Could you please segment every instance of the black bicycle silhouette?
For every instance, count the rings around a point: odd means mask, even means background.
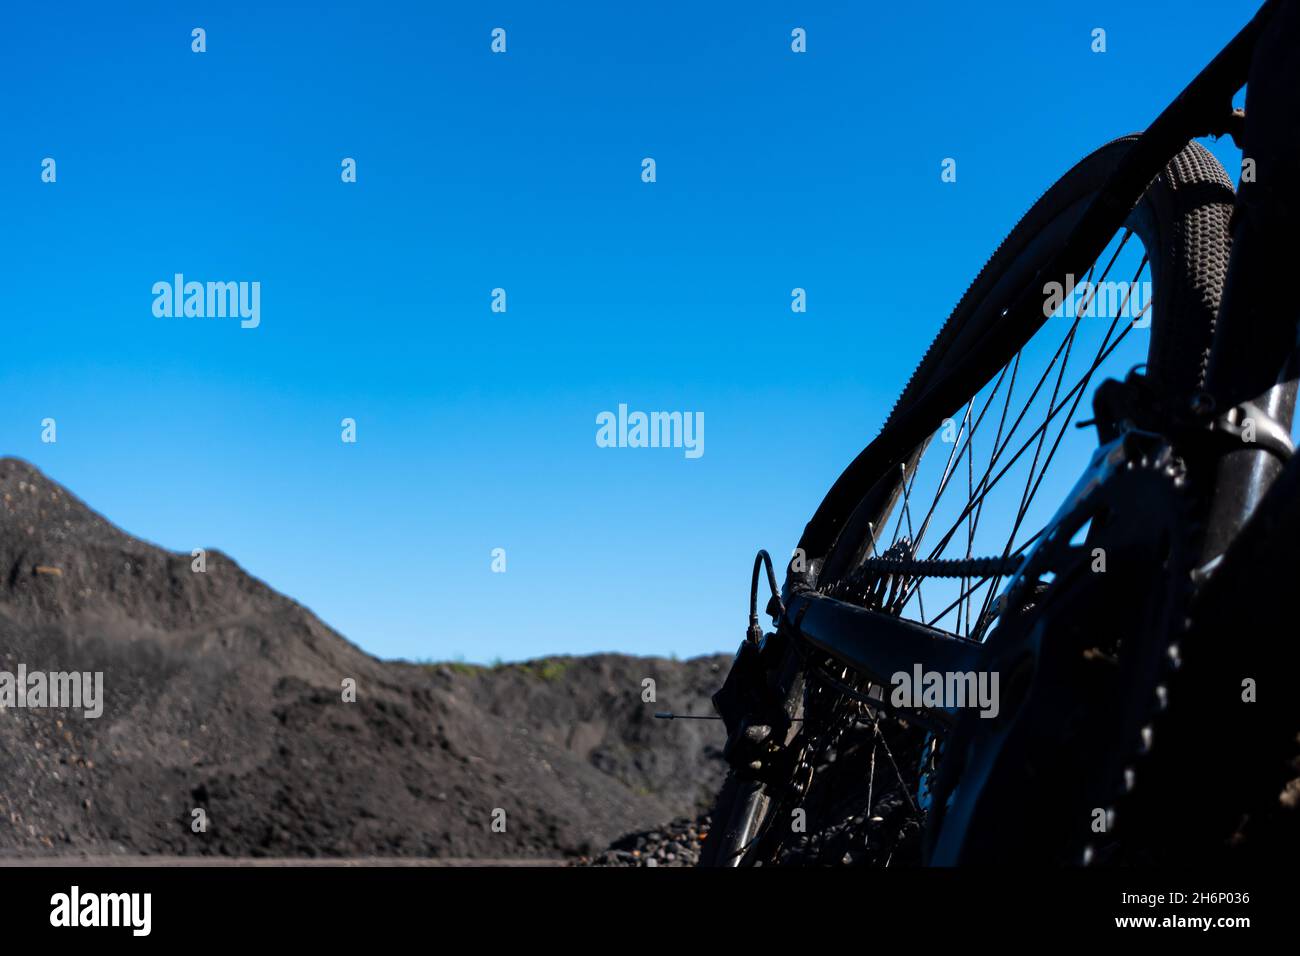
[[[1291,434],[1297,375],[1296,221],[1300,199],[1300,1],[1271,0],[1144,132],[1106,144],[1066,173],[1023,217],[976,278],[937,335],[878,435],[835,482],[803,533],[780,593],[767,560],[774,631],[765,636],[756,615],[761,553],[754,566],[750,631],[714,704],[727,726],[730,772],[716,805],[701,863],[721,866],[838,860],[846,848],[873,863],[1087,862],[1176,859],[1222,846],[1251,800],[1266,800],[1271,770],[1251,761],[1253,745],[1295,737],[1294,713],[1249,705],[1252,681],[1292,668],[1295,624],[1279,632],[1296,575],[1297,477]],[[1240,191],[1196,137],[1226,134],[1244,150]],[[1067,450],[1094,439],[1071,424],[1095,428],[1095,453],[1068,493],[1059,478]],[[1214,787],[1203,793],[1206,747],[1216,747]],[[1234,111],[1232,97],[1245,84],[1248,108]],[[1079,422],[1079,405],[1090,394],[1093,416]]]

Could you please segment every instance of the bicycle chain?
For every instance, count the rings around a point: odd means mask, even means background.
[[[825,756],[832,751],[839,753],[842,741],[849,732],[865,721],[872,726],[874,735],[881,735],[880,721],[890,719],[888,715],[872,709],[866,694],[855,691],[851,693],[842,686],[838,686],[840,681],[816,667],[807,667],[806,675],[819,683],[818,692],[832,696],[834,703],[830,706],[833,713],[824,726],[814,731],[798,762],[790,788],[796,806],[802,806],[806,800],[818,769],[826,772],[831,769],[824,762]],[[814,842],[818,835],[834,831],[841,822],[837,820],[828,820],[815,831],[806,834],[807,841]],[[908,785],[890,754],[889,759],[899,774],[898,782],[914,811],[920,814],[917,804],[907,792]],[[805,721],[812,707],[810,698],[805,706]],[[874,810],[874,802],[865,808],[869,816]]]
[[[837,747],[844,735],[857,721],[863,705],[841,694],[842,700],[837,700],[832,706],[832,715],[826,728],[816,727],[819,719],[813,718],[815,729],[804,749],[796,766],[796,780],[803,778],[806,770],[806,779],[794,788],[800,804],[805,800],[818,764],[826,754]],[[807,687],[805,687],[805,717],[806,727],[812,708]],[[820,689],[823,694],[835,691],[822,682]],[[840,703],[848,706],[843,714],[834,713]],[[805,673],[815,679],[820,676],[817,671],[810,669]],[[830,739],[822,739],[828,735]]]
[[[1005,555],[997,557],[971,557],[951,559],[920,559],[912,556],[913,545],[908,537],[903,537],[893,544],[883,555],[863,560],[851,576],[818,589],[819,593],[863,607],[898,614],[920,582],[926,578],[955,578],[980,580],[1013,576],[1024,564],[1024,555]]]
[[[1012,575],[1023,565],[1023,558],[1019,556],[1002,557],[973,557],[958,559],[923,559],[880,557],[867,559],[859,566],[863,571],[887,574],[906,574],[924,577],[947,578],[977,578]]]

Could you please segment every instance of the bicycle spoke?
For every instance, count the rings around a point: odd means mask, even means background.
[[[904,609],[914,592],[923,617],[924,615],[924,605],[920,587],[920,578],[915,580],[915,587],[909,588],[907,582],[902,585],[900,591],[901,602],[898,607],[899,614]],[[909,536],[913,535],[912,521],[910,511],[910,487],[915,481],[916,470],[914,469],[910,483],[906,474],[905,466],[901,466],[905,469],[902,484],[904,497],[903,508],[907,521]]]
[[[1001,441],[1012,394],[1013,394],[1022,352],[1017,352],[1012,369],[1012,375],[997,432],[994,438],[993,445],[995,453]],[[981,517],[983,513],[983,499],[974,511],[974,526],[970,533],[972,535],[977,532]],[[967,624],[967,637],[972,629],[971,620],[970,593],[966,595],[965,612]],[[988,470],[981,478],[981,483],[987,480]],[[974,497],[973,489],[968,496],[968,500]],[[968,547],[967,558],[971,555]]]
[[[918,551],[921,539],[924,535],[937,504],[944,491],[951,476],[954,456],[958,454],[959,440],[966,431],[966,427],[969,422],[974,400],[973,396],[967,407],[962,424],[955,436],[938,490],[922,522],[920,531],[913,543],[913,552]],[[968,437],[965,442],[960,444],[961,454],[965,454],[965,450],[971,445]],[[971,437],[975,429],[971,428]],[[961,463],[959,454],[957,463]]]

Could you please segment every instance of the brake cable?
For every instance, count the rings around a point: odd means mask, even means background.
[[[760,549],[755,558],[752,575],[749,610],[749,624],[746,639],[756,644],[762,640],[763,631],[758,622],[757,601],[760,567],[765,565],[771,596],[767,610],[771,614],[771,607],[774,602],[779,612],[772,615],[775,619],[784,616],[785,610],[778,588],[770,555],[765,549]]]

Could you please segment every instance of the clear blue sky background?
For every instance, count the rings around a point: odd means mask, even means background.
[[[732,649],[743,635],[749,565],[758,546],[786,554],[837,472],[871,437],[931,336],[1004,232],[1053,179],[1095,145],[1146,124],[1253,13],[1253,2],[772,3],[165,3],[6,4],[0,25],[0,260],[6,298],[0,364],[0,451],[28,459],[129,532],[176,550],[217,546],[371,652],[384,657],[493,659],[606,650],[681,655]],[[618,406],[705,412],[705,455],[691,462],[674,450],[599,450],[594,415]],[[193,279],[261,281],[262,325],[153,317],[151,286],[178,271]],[[57,418],[59,443],[41,444],[39,421]],[[339,182],[343,156],[357,158],[359,183]],[[508,30],[508,54],[490,54],[490,30]],[[507,288],[509,313],[490,312],[490,289]],[[808,313],[790,312],[790,289],[808,289]],[[358,444],[340,442],[340,419],[358,420]],[[792,54],[788,34],[806,27],[809,53]],[[1107,29],[1108,53],[1090,53],[1090,30]],[[958,183],[940,182],[940,160],[957,158]],[[44,156],[58,160],[58,183],[39,182]],[[208,53],[190,52],[192,27],[207,29]],[[492,548],[507,549],[508,573],[490,572]],[[640,182],[644,156],[658,161],[658,183]]]

